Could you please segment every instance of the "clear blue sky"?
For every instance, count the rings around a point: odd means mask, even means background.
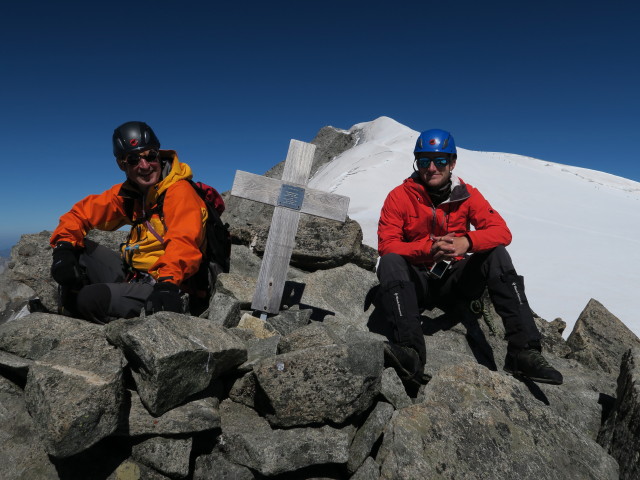
[[[153,127],[165,148],[172,148],[194,169],[196,176],[222,191],[230,188],[236,168],[261,174],[284,157],[291,137],[309,142],[323,125],[345,128],[386,115],[416,130],[438,127],[452,130],[458,145],[468,149],[509,152],[601,170],[639,181],[640,87],[640,3],[633,1],[427,1],[261,1],[207,2],[154,0],[94,2],[13,0],[0,8],[0,139],[3,149],[0,197],[0,249],[15,242],[20,234],[55,228],[59,216],[85,195],[100,192],[123,179],[111,153],[111,134],[116,126],[128,120],[144,120]]]

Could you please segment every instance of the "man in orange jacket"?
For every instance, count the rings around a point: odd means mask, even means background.
[[[104,323],[116,318],[128,318],[140,315],[142,309],[148,312],[163,310],[184,312],[186,307],[183,301],[187,280],[197,272],[200,266],[206,233],[207,209],[203,201],[187,180],[192,178],[191,167],[179,161],[175,151],[160,149],[160,142],[151,128],[144,122],[131,121],[116,128],[113,135],[113,149],[117,164],[127,177],[125,182],[114,186],[101,194],[91,195],[78,202],[62,217],[50,240],[53,252],[52,276],[66,294],[61,296],[64,308],[71,313],[95,322]],[[84,238],[91,229],[113,231],[127,224],[132,226],[127,242],[122,247],[120,256],[100,245]]]
[[[378,229],[378,249],[381,257],[377,271],[380,283],[375,306],[383,313],[378,318],[383,327],[376,327],[391,340],[385,346],[385,361],[396,369],[405,383],[416,385],[429,381],[423,372],[426,361],[426,351],[420,317],[421,308],[437,306],[447,309],[460,300],[478,299],[486,286],[491,299],[505,326],[508,351],[504,369],[509,373],[543,383],[562,384],[562,375],[550,365],[541,354],[540,336],[525,295],[523,277],[518,275],[505,247],[511,242],[511,234],[503,218],[477,190],[452,173],[456,164],[457,152],[453,138],[449,132],[433,129],[421,133],[414,149],[414,173],[389,193],[382,208]]]

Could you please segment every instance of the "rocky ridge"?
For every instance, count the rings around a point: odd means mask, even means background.
[[[12,252],[10,267],[0,278],[0,477],[8,479],[294,479],[480,479],[636,479],[640,452],[640,340],[594,299],[588,302],[567,342],[563,338],[564,322],[535,319],[544,337],[545,356],[566,377],[563,386],[540,385],[512,378],[502,371],[506,349],[502,325],[486,296],[482,299],[487,315],[475,314],[464,305],[452,312],[424,311],[423,326],[428,355],[426,371],[434,378],[410,398],[393,369],[383,367],[382,338],[367,327],[374,310],[366,299],[377,281],[371,267],[376,254],[360,244],[357,222],[348,228],[330,221],[301,223],[281,312],[263,322],[251,316],[250,305],[260,263],[260,242],[268,227],[269,213],[255,214],[259,205],[235,206],[231,200],[225,217],[233,226],[234,242],[230,274],[220,275],[209,311],[200,318],[165,312],[99,326],[56,314],[56,289],[48,274],[51,256],[47,232],[23,236]],[[326,157],[351,142],[341,130],[323,129],[320,152]],[[91,233],[95,240],[114,249],[122,239],[122,233]]]

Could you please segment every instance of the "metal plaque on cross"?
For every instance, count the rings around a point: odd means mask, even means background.
[[[349,202],[348,197],[311,189],[306,187],[311,169],[315,149],[315,145],[295,140],[291,140],[281,180],[237,170],[231,193],[231,195],[268,204],[275,207],[251,308],[256,311],[274,314],[279,312],[289,264],[294,246],[300,215],[304,213],[344,222],[347,214]]]

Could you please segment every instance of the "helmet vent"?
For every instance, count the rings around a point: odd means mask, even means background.
[[[138,145],[138,140],[134,138],[132,139],[131,139],[129,143],[130,143],[130,145],[134,146],[134,147]]]

